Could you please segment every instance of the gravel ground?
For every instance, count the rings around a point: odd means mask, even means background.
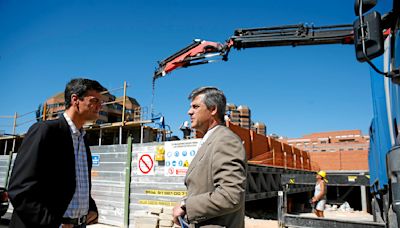
[[[275,220],[265,220],[257,219],[247,218],[246,216],[245,223],[245,228],[278,228],[278,222]]]
[[[372,215],[366,212],[358,211],[351,212],[329,211],[325,211],[325,217],[328,218],[333,218],[345,220],[362,221],[373,221],[373,219]],[[275,220],[268,220],[254,219],[246,217],[245,222],[245,228],[278,228],[278,222]],[[98,224],[94,225],[91,225],[87,227],[94,228],[115,228],[115,226],[106,225],[102,224]],[[315,217],[315,215],[311,213],[305,213],[300,215],[300,216],[311,217]]]
[[[324,213],[325,217],[327,218],[344,220],[359,221],[373,222],[373,216],[370,214],[366,212],[360,211],[347,212],[333,211],[325,210]],[[305,214],[301,214],[301,216],[310,217],[315,217],[315,215],[311,213],[303,213]]]

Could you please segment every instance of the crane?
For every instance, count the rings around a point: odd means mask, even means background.
[[[196,39],[189,45],[163,60],[158,63],[158,67],[154,73],[153,80],[163,77],[176,69],[219,61],[227,61],[231,47],[239,50],[249,48],[277,46],[294,46],[332,44],[354,44],[354,40],[353,25],[349,24],[326,26],[317,26],[305,24],[292,25],[272,27],[267,27],[240,29],[235,30],[233,35],[224,43],[215,42],[198,39]]]

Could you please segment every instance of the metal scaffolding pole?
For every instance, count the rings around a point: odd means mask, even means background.
[[[102,129],[100,128],[99,134],[99,138],[98,145],[101,146],[102,142]]]
[[[119,129],[119,143],[121,146],[122,142],[122,126],[120,126]]]

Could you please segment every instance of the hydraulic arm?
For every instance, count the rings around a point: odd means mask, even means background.
[[[245,29],[239,29],[235,31],[233,36],[228,39],[224,44],[215,42],[200,40],[195,40],[193,43],[167,58],[159,63],[159,65],[154,74],[153,80],[163,76],[178,68],[185,67],[213,62],[220,60],[227,61],[229,52],[232,47],[239,50],[241,49],[258,47],[281,46],[317,45],[326,44],[354,44],[353,26],[351,24],[347,25],[340,25],[315,27],[313,25],[299,24],[279,27],[269,27]]]

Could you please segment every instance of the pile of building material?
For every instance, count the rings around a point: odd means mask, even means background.
[[[135,222],[134,227],[139,228],[167,228],[180,227],[173,223],[172,208],[173,207],[164,207],[160,208],[156,207],[158,208],[150,208],[149,210],[145,211],[138,211],[134,213]]]
[[[233,132],[239,136],[243,142],[243,145],[246,151],[246,156],[250,164],[254,164],[278,167],[289,169],[306,170],[320,170],[317,166],[311,164],[310,156],[308,152],[300,150],[294,146],[291,146],[285,143],[283,143],[272,137],[262,135],[257,133],[252,130],[247,129],[236,125],[228,121],[225,125],[230,128]]]
[[[325,208],[327,211],[331,211],[348,212],[353,212],[354,210],[355,209],[351,208],[350,204],[347,202],[345,202],[339,206],[334,204],[335,205],[326,204]]]

